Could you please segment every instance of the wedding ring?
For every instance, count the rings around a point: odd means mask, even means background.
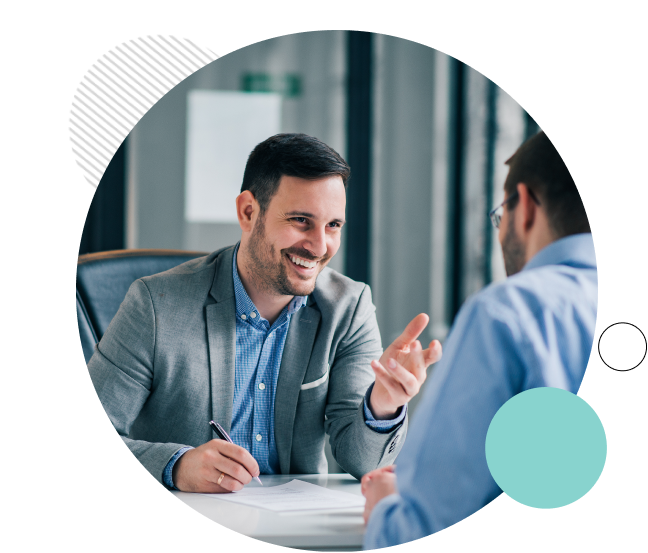
[[[226,473],[222,472],[217,482],[217,485],[220,485],[225,475],[225,474]]]

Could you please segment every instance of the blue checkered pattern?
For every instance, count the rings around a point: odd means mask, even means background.
[[[292,314],[299,310],[306,302],[306,296],[296,296],[284,309],[272,325],[261,316],[242,285],[237,270],[237,248],[233,257],[233,276],[236,306],[236,347],[234,397],[231,431],[230,435],[234,443],[248,450],[257,461],[262,474],[274,474],[280,471],[279,463],[274,434],[274,403],[281,360]]]
[[[233,442],[249,451],[257,461],[262,474],[275,474],[280,472],[279,462],[274,435],[274,407],[277,382],[285,343],[292,315],[306,304],[307,296],[296,296],[281,313],[272,326],[261,316],[244,288],[237,271],[238,244],[233,255],[232,269],[236,304],[236,341],[234,403],[230,435]],[[365,394],[364,411],[367,426],[382,434],[390,432],[404,420],[407,410],[406,405],[392,420],[375,420],[368,406],[373,383]],[[175,463],[188,448],[183,448],[174,455],[165,468],[162,481],[169,487],[176,490],[172,478],[172,471]]]

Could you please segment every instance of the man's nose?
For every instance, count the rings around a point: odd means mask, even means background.
[[[308,234],[308,236],[304,246],[312,255],[319,258],[324,256],[327,252],[326,235],[325,228],[313,228]]]

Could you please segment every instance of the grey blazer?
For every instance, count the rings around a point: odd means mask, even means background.
[[[135,281],[87,365],[94,385],[108,416],[130,450],[160,483],[167,462],[183,446],[198,446],[215,437],[207,423],[213,418],[230,431],[233,404],[235,359],[235,298],[232,273],[233,246],[188,262],[165,272]],[[362,405],[364,395],[374,378],[369,362],[383,353],[369,287],[325,267],[318,278],[316,287],[307,302],[291,319],[280,368],[275,401],[275,438],[282,474],[326,473],[327,464],[324,452],[325,432],[330,436],[333,455],[343,469],[358,478],[370,470],[393,463],[404,440],[408,420],[389,433],[379,433],[366,426]]]

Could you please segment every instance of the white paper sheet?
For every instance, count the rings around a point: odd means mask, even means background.
[[[227,501],[270,510],[277,512],[294,511],[336,510],[360,509],[364,507],[365,499],[350,493],[332,490],[296,479],[288,483],[272,487],[259,487],[245,488],[240,491],[228,494],[204,494],[219,500]]]

